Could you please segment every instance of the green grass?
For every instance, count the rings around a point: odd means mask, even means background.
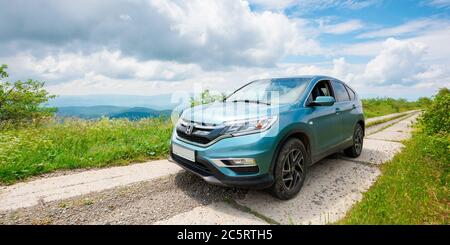
[[[131,121],[119,119],[112,120],[102,119],[97,121],[75,120],[67,120],[63,123],[52,122],[45,126],[38,126],[0,131],[0,182],[11,183],[31,176],[49,172],[59,169],[69,169],[99,167],[124,164],[152,159],[159,159],[167,156],[170,136],[172,128],[170,121],[166,119],[146,119],[138,121]]]
[[[411,116],[411,113],[405,113],[407,114],[402,114],[387,118],[370,122],[367,122],[365,126],[368,127],[369,127],[380,124],[384,123],[397,119],[405,117]]]
[[[381,98],[375,98],[371,99],[364,99],[362,100],[365,117],[368,118],[382,116],[394,113],[402,112],[417,109],[420,107],[418,102],[410,102],[403,99]]]
[[[362,201],[355,205],[340,223],[345,224],[449,224],[449,218],[449,174],[450,160],[450,135],[428,136],[421,132],[416,132],[411,140],[406,142],[406,148],[391,161],[381,166],[382,174],[372,188],[363,195]]]

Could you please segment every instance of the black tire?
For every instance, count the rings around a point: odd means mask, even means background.
[[[310,160],[305,147],[301,140],[293,138],[286,141],[281,148],[278,154],[274,169],[274,184],[269,189],[270,192],[279,199],[286,200],[290,199],[297,195],[303,185],[307,172],[307,168],[310,164]]]
[[[360,156],[362,151],[363,146],[364,134],[362,126],[358,123],[359,124],[356,124],[353,135],[353,145],[350,147],[344,150],[345,155],[346,155],[349,157],[355,158]]]

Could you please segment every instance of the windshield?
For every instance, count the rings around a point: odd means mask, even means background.
[[[228,102],[249,102],[271,104],[287,104],[296,102],[304,91],[310,80],[309,78],[281,78],[279,79],[272,79],[258,80],[250,83],[239,89],[229,96],[226,100]]]

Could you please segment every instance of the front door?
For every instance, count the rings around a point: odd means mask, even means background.
[[[341,134],[342,128],[342,123],[341,118],[337,109],[336,104],[332,106],[316,106],[310,107],[309,112],[309,119],[308,123],[312,126],[314,135],[314,142],[315,156],[320,158],[320,157],[339,144],[342,138]],[[331,89],[331,85],[329,81],[319,81],[315,86],[311,92],[310,96],[309,101],[313,101],[319,96],[334,96],[334,95]]]

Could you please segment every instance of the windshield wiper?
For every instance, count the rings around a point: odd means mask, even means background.
[[[239,102],[251,103],[262,104],[270,105],[270,103],[258,100],[235,100],[231,101],[234,103]]]

